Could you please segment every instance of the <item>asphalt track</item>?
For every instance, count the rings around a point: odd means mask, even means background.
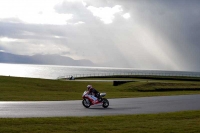
[[[42,101],[36,102],[32,101],[24,102],[0,102],[0,118],[16,118],[39,117],[54,117],[77,116],[99,116],[110,115],[133,114],[150,114],[166,112],[186,111],[191,110],[200,110],[200,95],[183,95],[179,96],[164,96],[152,97],[132,98],[112,99],[108,99],[110,103],[109,107],[105,109],[100,106],[92,106],[88,109],[84,108],[81,100],[69,101]]]

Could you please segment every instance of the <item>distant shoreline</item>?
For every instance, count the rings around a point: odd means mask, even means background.
[[[175,71],[155,70],[143,70],[128,68],[120,68],[104,67],[100,67],[80,66],[71,66],[51,65],[46,65],[26,64],[16,64],[0,63],[0,75],[5,76],[25,77],[32,78],[52,79],[56,79],[59,77],[64,78],[68,78],[71,76],[76,77],[74,78],[80,77],[109,76],[118,76],[123,75],[128,76],[132,75],[151,76],[176,76],[185,77],[183,76],[190,77],[200,77],[200,72],[180,71]]]

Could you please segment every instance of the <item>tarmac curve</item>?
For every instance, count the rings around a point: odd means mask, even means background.
[[[101,106],[92,106],[88,109],[82,106],[82,100],[68,101],[23,101],[18,102],[10,101],[6,102],[2,101],[0,103],[0,118],[19,118],[42,117],[52,117],[83,116],[102,116],[111,115],[134,114],[151,114],[167,112],[187,111],[190,110],[200,110],[200,105],[199,103],[200,99],[200,95],[181,95],[179,96],[161,96],[153,97],[131,98],[108,99],[110,103],[109,107],[105,109]]]

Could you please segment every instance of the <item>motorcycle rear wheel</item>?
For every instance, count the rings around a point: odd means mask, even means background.
[[[105,98],[101,99],[103,100],[103,102],[102,106],[105,108],[107,108],[109,105],[109,101]]]
[[[83,99],[82,103],[85,108],[89,108],[91,105],[90,101],[87,99]]]

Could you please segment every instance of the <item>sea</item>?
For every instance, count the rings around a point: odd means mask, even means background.
[[[68,78],[72,76],[75,78],[77,77],[96,76],[118,75],[150,75],[171,76],[183,76],[196,77],[200,77],[200,72],[184,71],[177,71],[157,70],[144,70],[132,68],[124,68],[104,67],[96,67],[76,66],[69,66],[49,65],[43,65],[23,64],[16,64],[0,63],[0,76],[4,76],[25,77],[32,78],[51,79]]]

